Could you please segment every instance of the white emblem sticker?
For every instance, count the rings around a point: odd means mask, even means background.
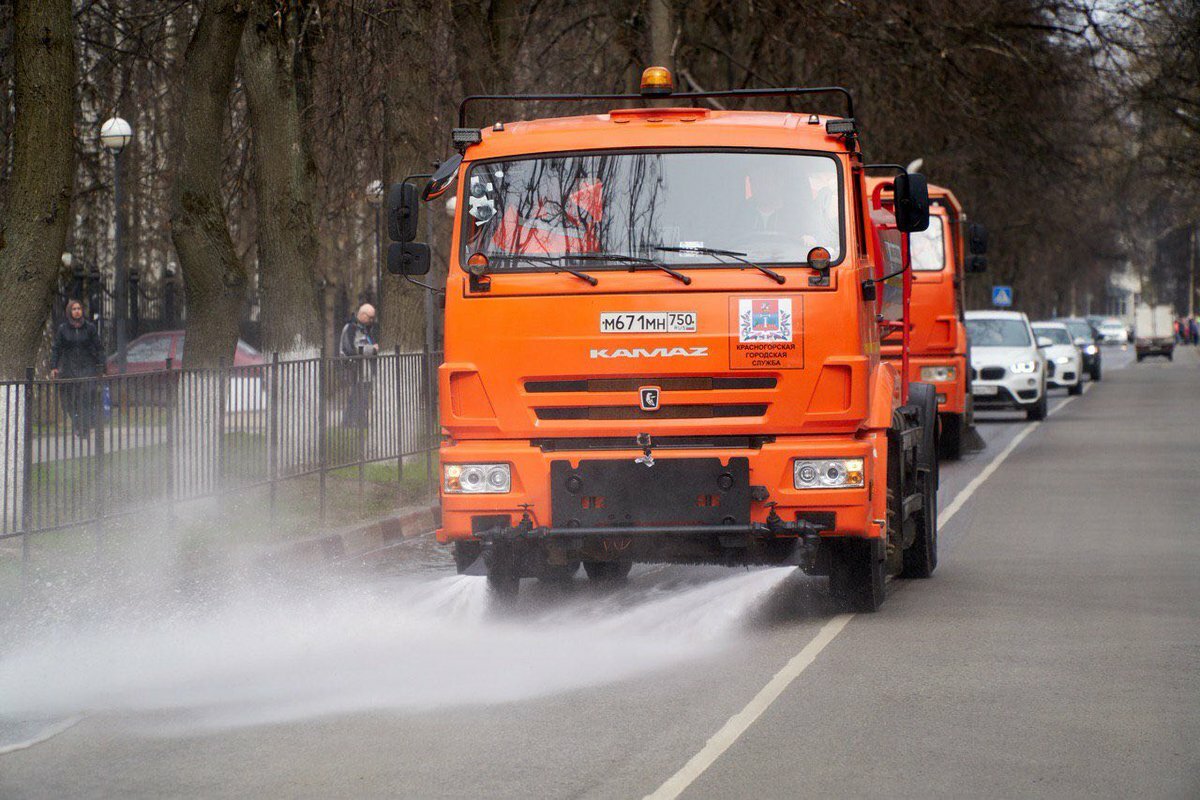
[[[739,342],[790,342],[793,338],[792,300],[788,298],[759,298],[755,299],[740,299],[738,315]]]

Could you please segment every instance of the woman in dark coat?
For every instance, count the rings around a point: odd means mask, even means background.
[[[70,300],[67,305],[67,320],[60,324],[56,332],[51,354],[51,378],[69,379],[60,388],[60,397],[64,410],[71,417],[75,434],[83,439],[89,435],[95,419],[97,391],[97,381],[77,379],[93,378],[103,373],[104,363],[103,347],[96,328],[84,318],[82,303],[77,300]]]

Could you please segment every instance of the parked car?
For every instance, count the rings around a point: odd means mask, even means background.
[[[1106,318],[1098,324],[1097,330],[1100,335],[1102,343],[1107,344],[1127,344],[1129,340],[1128,331],[1125,325],[1121,320],[1114,318]]]
[[[1045,419],[1047,411],[1046,384],[1047,377],[1046,360],[1024,312],[983,310],[966,312],[965,318],[971,353],[972,397],[976,408],[1014,408],[1025,411],[1027,418],[1033,420]]]
[[[184,354],[185,330],[173,330],[144,334],[128,343],[125,374],[135,374],[166,369],[167,358],[171,358],[171,369],[180,369]],[[232,366],[237,367],[258,366],[267,363],[262,354],[250,345],[239,339],[233,355]],[[116,353],[108,357],[106,364],[106,375],[115,375],[119,373]]]
[[[1081,394],[1083,389],[1082,381],[1083,365],[1082,355],[1065,324],[1060,322],[1045,321],[1032,324],[1035,335],[1040,339],[1044,338],[1050,340],[1051,344],[1043,349],[1047,361],[1048,377],[1048,386],[1058,388],[1066,388],[1071,395]]]
[[[1054,321],[1064,324],[1071,335],[1075,345],[1080,351],[1083,364],[1083,371],[1094,381],[1101,381],[1102,369],[1102,352],[1097,343],[1097,335],[1095,331],[1085,318],[1062,318]]]

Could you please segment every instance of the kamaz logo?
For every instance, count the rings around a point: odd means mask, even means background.
[[[708,347],[659,347],[650,349],[644,348],[590,349],[590,357],[594,359],[641,358],[699,357],[706,357],[708,353]]]

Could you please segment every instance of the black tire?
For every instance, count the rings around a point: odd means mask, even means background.
[[[1090,371],[1090,377],[1093,382],[1098,382],[1101,380],[1102,372],[1101,364],[1098,359],[1097,361]]]
[[[921,409],[922,429],[923,434],[919,462],[930,470],[931,474],[937,475],[936,466],[938,457],[937,442],[937,410],[936,389],[931,383],[910,383],[909,396],[909,403]]]
[[[935,481],[932,476],[924,476],[921,481],[922,485],[921,490],[923,505],[917,519],[918,533],[911,546],[903,551],[903,565],[899,577],[909,579],[926,579],[931,577],[937,565],[937,492],[932,487]]]
[[[1041,395],[1038,401],[1025,409],[1027,420],[1036,421],[1044,420],[1047,415],[1048,406],[1047,389],[1043,387]]]
[[[830,591],[840,606],[848,611],[870,613],[878,610],[885,597],[885,581],[886,575],[885,548],[883,539],[831,538],[824,541],[824,546],[830,548]]]
[[[1068,391],[1069,395],[1073,396],[1077,396],[1083,394],[1083,385],[1081,380],[1075,384],[1069,387]]]
[[[632,566],[632,561],[584,561],[583,566],[589,579],[596,582],[616,582],[623,581],[630,573]]]
[[[957,460],[961,458],[963,450],[963,442],[966,423],[963,415],[955,414],[938,415],[941,422],[939,441],[939,457],[949,460]]]
[[[1169,351],[1166,355],[1168,361],[1173,361],[1173,351]]]
[[[507,547],[494,547],[485,557],[487,572],[486,578],[488,587],[492,596],[498,600],[507,602],[515,600],[519,592],[520,578],[517,554]]]
[[[1139,363],[1143,361],[1144,355],[1140,354],[1136,354],[1136,361]]]

